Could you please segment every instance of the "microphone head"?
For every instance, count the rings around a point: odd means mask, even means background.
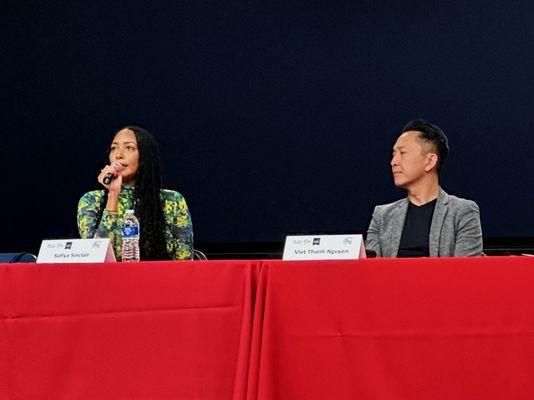
[[[110,164],[110,166],[114,168],[117,172],[120,172],[123,168],[122,164],[119,162],[116,161]]]

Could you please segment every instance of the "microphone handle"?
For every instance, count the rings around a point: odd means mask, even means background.
[[[108,173],[104,176],[103,181],[103,183],[107,185],[109,185],[113,179],[114,178],[114,174],[112,173]]]
[[[119,168],[121,167],[121,164],[117,162],[113,162],[111,165],[115,170],[116,172],[114,173],[110,172],[105,175],[103,179],[103,183],[107,185],[109,185],[114,178],[115,180],[116,175],[115,174],[119,172]]]

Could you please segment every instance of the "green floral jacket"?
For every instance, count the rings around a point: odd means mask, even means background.
[[[78,203],[77,216],[78,228],[81,238],[110,237],[117,260],[121,260],[122,250],[122,240],[121,233],[122,223],[126,210],[134,208],[134,188],[123,185],[119,199],[117,212],[111,212],[104,208],[100,222],[96,227],[96,219],[105,190],[92,191],[83,195]],[[193,259],[193,239],[192,222],[184,196],[175,191],[162,189],[161,194],[165,223],[165,236],[167,249],[172,258],[178,260]]]

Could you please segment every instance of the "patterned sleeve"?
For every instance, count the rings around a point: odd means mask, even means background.
[[[193,234],[191,217],[185,200],[183,196],[176,192],[170,192],[173,194],[165,201],[164,210],[166,218],[170,223],[170,230],[172,237],[170,238],[171,244],[171,255],[174,260],[189,260],[193,259],[193,254],[194,250],[193,243]]]
[[[77,215],[78,230],[81,238],[105,238],[109,237],[113,246],[116,255],[120,260],[120,251],[122,239],[120,233],[119,219],[116,213],[104,209],[100,223],[96,227],[97,221],[98,213],[102,199],[103,191],[91,191],[82,196],[78,204]]]

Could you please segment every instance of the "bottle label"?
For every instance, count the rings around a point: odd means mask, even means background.
[[[123,237],[127,237],[138,236],[139,234],[139,228],[135,226],[129,226],[125,225],[122,229],[122,235]]]

